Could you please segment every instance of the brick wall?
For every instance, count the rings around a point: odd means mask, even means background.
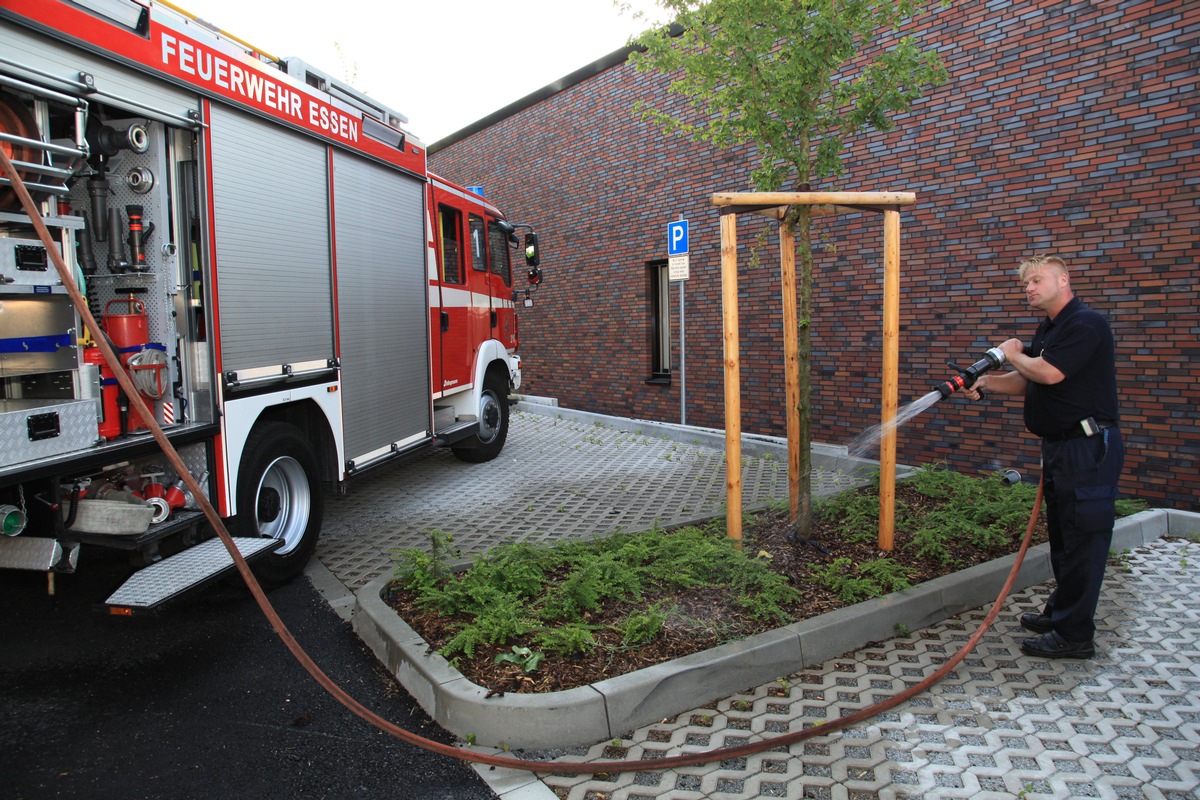
[[[1068,261],[1076,294],[1109,317],[1116,337],[1120,399],[1128,454],[1122,491],[1158,505],[1200,509],[1200,315],[1197,311],[1200,159],[1197,81],[1200,58],[1200,6],[1192,0],[1168,2],[1027,2],[960,3],[921,18],[921,43],[941,50],[951,75],[888,134],[861,135],[847,153],[846,190],[915,192],[919,203],[902,216],[900,401],[903,406],[952,373],[945,361],[968,363],[1007,337],[1029,339],[1037,320],[1018,287],[1014,265],[1033,252],[1056,252]],[[632,117],[635,99],[665,97],[666,80],[619,63],[440,149],[431,158],[432,168],[455,181],[486,186],[489,199],[541,233],[546,281],[520,319],[527,393],[558,397],[563,406],[670,422],[680,420],[678,318],[673,319],[676,372],[669,386],[651,384],[648,262],[666,258],[666,224],[684,215],[691,225],[691,278],[685,285],[688,423],[724,427],[719,218],[709,199],[714,191],[748,191],[754,148],[720,151],[663,134]],[[813,372],[813,440],[844,445],[879,419],[882,360],[882,219],[860,213],[823,222],[816,267]],[[774,222],[744,215],[739,218],[743,428],[778,435],[785,432],[778,260]],[[899,459],[917,465],[941,459],[966,472],[1011,466],[1037,476],[1037,441],[1023,430],[1019,399],[993,398],[974,404],[956,398],[938,405],[899,431]]]

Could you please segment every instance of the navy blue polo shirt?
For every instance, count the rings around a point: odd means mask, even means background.
[[[1061,382],[1051,385],[1028,382],[1025,395],[1024,416],[1027,429],[1037,436],[1060,435],[1077,428],[1081,420],[1092,417],[1101,422],[1118,422],[1114,342],[1109,324],[1100,313],[1089,308],[1075,296],[1052,321],[1049,316],[1041,322],[1026,353],[1032,357],[1041,357],[1066,375]]]

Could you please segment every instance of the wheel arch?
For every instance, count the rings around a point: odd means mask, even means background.
[[[321,480],[326,483],[335,483],[341,479],[335,439],[330,422],[320,407],[312,399],[267,407],[252,427],[251,432],[260,425],[269,422],[281,422],[291,425],[307,435],[318,461]]]
[[[479,396],[482,392],[486,377],[493,371],[501,372],[511,391],[515,391],[521,384],[520,356],[508,352],[502,343],[497,340],[492,339],[483,343],[479,350],[475,365],[474,373],[473,394],[477,406]]]
[[[305,397],[291,401],[271,404],[259,402],[260,398],[249,398],[230,401],[225,404],[223,426],[226,506],[222,513],[226,516],[237,515],[237,490],[242,459],[246,443],[257,430],[267,423],[280,422],[291,425],[306,435],[317,459],[320,480],[324,483],[335,484],[342,479],[340,451],[333,427],[340,422],[340,407],[328,408],[316,397]],[[323,391],[322,395],[337,396]]]

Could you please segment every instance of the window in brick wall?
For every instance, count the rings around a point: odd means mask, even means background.
[[[653,383],[670,383],[671,369],[671,337],[669,268],[667,261],[657,261],[649,263],[647,271],[651,342],[650,346],[652,375],[647,381]]]

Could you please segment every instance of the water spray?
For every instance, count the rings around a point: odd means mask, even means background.
[[[933,391],[901,408],[893,419],[867,429],[857,436],[847,447],[847,453],[852,457],[864,457],[870,448],[877,446],[884,437],[960,389],[971,388],[980,376],[1006,363],[1006,356],[999,347],[993,347],[986,352],[983,358],[965,369],[949,361],[950,368],[960,371],[958,375],[935,386]]]
[[[998,347],[994,347],[986,351],[984,357],[965,369],[960,367],[952,362],[948,362],[948,366],[959,371],[958,375],[935,386],[936,391],[940,394],[941,399],[947,399],[957,390],[971,388],[979,377],[988,372],[1005,364],[1006,357],[1003,351]]]

